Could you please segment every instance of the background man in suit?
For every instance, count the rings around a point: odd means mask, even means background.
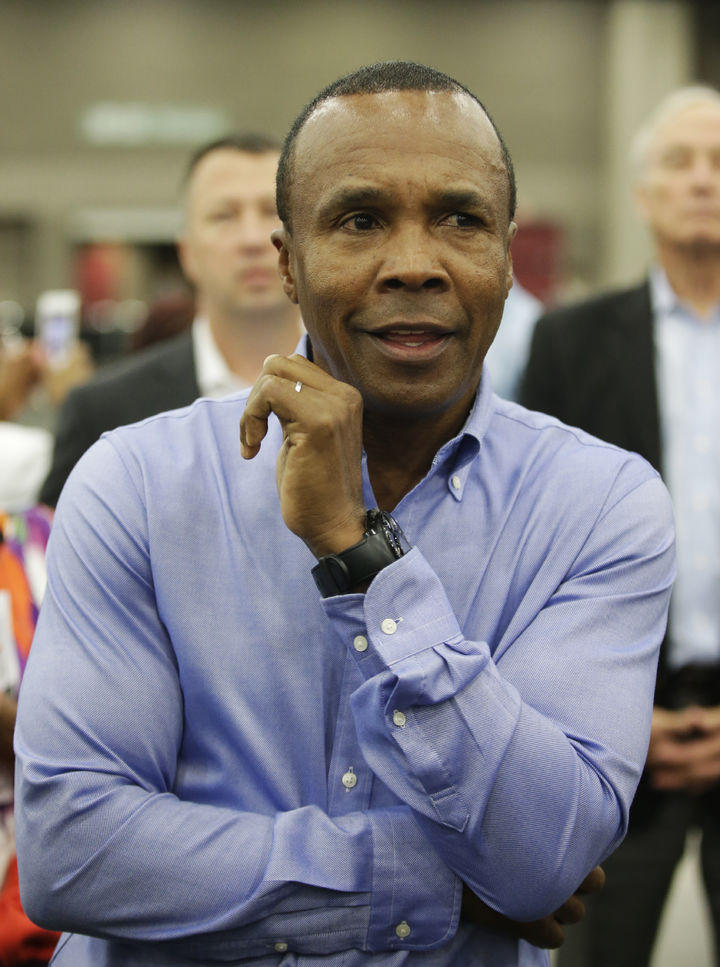
[[[196,291],[197,315],[190,331],[115,366],[70,394],[60,414],[52,465],[41,492],[41,500],[53,507],[70,472],[79,458],[104,431],[170,409],[187,405],[199,396],[220,397],[252,384],[269,352],[292,352],[301,334],[300,315],[284,296],[269,233],[279,225],[274,201],[274,180],[280,146],[272,139],[251,134],[225,138],[201,147],[190,161],[185,186],[184,228],[177,247],[183,270]]]
[[[607,863],[608,885],[582,928],[561,955],[561,964],[640,965],[647,963],[672,874],[682,853],[687,829],[698,824],[703,832],[703,872],[717,940],[720,927],[720,433],[720,93],[697,87],[679,90],[663,102],[635,140],[634,151],[638,172],[636,195],[639,210],[654,239],[657,261],[642,285],[547,314],[537,325],[524,384],[523,402],[641,454],[662,471],[674,499],[677,525],[678,575],[661,662],[644,787],[635,803],[627,841]],[[583,940],[584,952],[573,949]]]

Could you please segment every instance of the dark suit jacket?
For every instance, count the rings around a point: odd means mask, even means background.
[[[579,304],[551,311],[542,317],[536,325],[521,394],[523,405],[552,414],[568,424],[578,426],[598,437],[640,454],[661,472],[661,446],[656,382],[652,316],[648,283],[630,289],[604,295]]]
[[[104,370],[88,383],[73,390],[66,399],[60,411],[51,468],[41,490],[40,501],[54,507],[68,475],[84,452],[107,430],[138,421],[163,411],[189,405],[200,395],[196,376],[191,334],[187,332],[161,343]]]

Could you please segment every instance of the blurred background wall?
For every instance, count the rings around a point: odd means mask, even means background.
[[[235,127],[283,134],[301,106],[325,83],[363,63],[392,58],[415,59],[444,69],[477,92],[498,122],[515,160],[519,178],[521,231],[516,246],[518,277],[549,303],[639,276],[648,261],[647,241],[633,214],[628,187],[627,142],[637,123],[668,89],[697,79],[719,84],[720,13],[717,6],[678,0],[356,0],[285,2],[232,0],[5,0],[0,9],[0,300],[15,300],[31,315],[36,295],[45,288],[79,285],[91,314],[101,326],[107,306],[122,303],[131,328],[138,300],[151,300],[181,284],[173,250],[178,184],[190,150],[197,143]]]

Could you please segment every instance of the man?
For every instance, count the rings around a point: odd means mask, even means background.
[[[278,224],[274,195],[274,179],[280,147],[273,139],[255,135],[240,135],[218,140],[200,148],[192,158],[186,175],[183,231],[177,246],[182,267],[196,291],[197,316],[190,331],[107,370],[91,383],[70,394],[60,414],[52,465],[41,492],[42,502],[54,507],[68,475],[79,458],[106,430],[190,403],[200,395],[218,397],[252,384],[269,352],[291,352],[302,330],[299,315],[283,295],[268,235]]]
[[[482,105],[452,78],[416,64],[388,63],[361,69],[327,88],[298,116],[278,165],[278,209],[284,226],[273,234],[286,294],[301,310],[309,335],[301,354],[269,356],[251,393],[196,405],[108,435],[87,454],[65,488],[54,526],[47,596],[24,683],[16,738],[19,860],[24,902],[35,919],[76,933],[61,942],[56,964],[247,963],[306,966],[548,964],[531,927],[499,929],[492,910],[518,921],[567,919],[565,900],[621,838],[646,749],[655,663],[674,568],[669,503],[659,476],[641,460],[495,397],[480,372],[511,282],[514,182],[508,153]]]
[[[656,261],[648,279],[638,286],[550,313],[538,323],[525,379],[524,402],[645,456],[663,475],[675,500],[679,571],[660,667],[647,768],[626,842],[607,865],[608,887],[588,918],[585,958],[564,957],[563,963],[646,965],[672,875],[683,850],[687,829],[698,825],[703,831],[703,871],[717,939],[720,934],[720,606],[720,383],[720,94],[709,88],[689,88],[676,92],[663,102],[635,140],[637,203],[654,240]]]

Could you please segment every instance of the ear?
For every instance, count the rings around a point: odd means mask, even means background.
[[[513,220],[508,227],[506,242],[506,298],[513,284],[513,263],[511,251],[511,243],[517,232],[517,225]]]
[[[178,258],[183,272],[185,276],[191,283],[195,284],[195,267],[192,248],[186,236],[183,235],[178,238],[176,243]]]
[[[646,223],[649,219],[647,190],[646,186],[642,181],[638,181],[633,188],[633,196],[636,209],[642,221]]]
[[[272,230],[271,240],[278,252],[278,267],[284,291],[292,303],[298,304],[293,243],[292,237],[285,227]]]

